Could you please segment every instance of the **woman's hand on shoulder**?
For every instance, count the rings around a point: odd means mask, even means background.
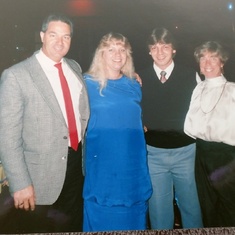
[[[142,85],[142,80],[139,75],[139,74],[135,73],[135,75],[134,73],[136,81],[140,84],[141,87]]]

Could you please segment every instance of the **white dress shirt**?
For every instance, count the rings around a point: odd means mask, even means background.
[[[65,120],[68,126],[67,116],[66,111],[64,100],[64,98],[61,86],[60,81],[58,70],[54,65],[57,63],[55,62],[49,58],[40,50],[36,55],[36,57],[45,73],[51,85],[59,104]],[[62,66],[63,72],[66,78],[70,91],[75,115],[76,123],[78,134],[79,142],[81,138],[81,126],[79,110],[79,98],[81,93],[82,87],[82,85],[74,73],[64,60],[62,58],[61,63],[62,61]],[[70,139],[68,145],[70,146]]]
[[[161,71],[165,71],[166,72],[165,79],[166,77],[167,81],[170,76],[174,68],[174,61],[172,61],[172,63],[164,70],[160,69],[155,63],[153,63],[153,67],[157,75],[157,76],[159,79],[160,81],[161,75]],[[198,84],[201,80],[201,79],[197,72],[196,73],[196,80]]]
[[[193,92],[189,109],[185,120],[184,129],[185,133],[194,138],[198,138],[202,139],[206,141],[221,142],[234,146],[235,146],[235,83],[229,82],[222,76],[218,76],[220,77],[211,78],[199,83],[196,87]]]
[[[174,61],[172,61],[172,63],[164,70],[160,69],[155,63],[153,63],[153,67],[160,81],[161,75],[160,73],[163,71],[167,72],[166,73],[165,77],[168,81],[168,79],[172,72],[174,68]]]

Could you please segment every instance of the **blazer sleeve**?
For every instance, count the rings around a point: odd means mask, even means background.
[[[11,68],[4,71],[1,77],[0,84],[0,150],[0,158],[4,167],[6,175],[8,179],[10,186],[11,193],[18,191],[32,184],[29,173],[26,166],[24,158],[23,144],[22,135],[23,117],[25,102],[24,98],[22,94],[20,86],[17,80],[17,72]],[[20,74],[21,78],[24,74]]]

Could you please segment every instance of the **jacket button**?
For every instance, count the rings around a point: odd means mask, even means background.
[[[63,139],[67,139],[69,137],[65,136],[64,135]]]
[[[62,160],[66,160],[66,158],[68,157],[64,156],[63,155]]]

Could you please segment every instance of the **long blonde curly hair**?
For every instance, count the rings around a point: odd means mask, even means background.
[[[114,33],[110,32],[102,37],[95,52],[91,65],[87,73],[93,77],[93,79],[98,81],[100,85],[100,92],[106,86],[108,78],[106,73],[105,70],[105,65],[103,55],[104,50],[112,44],[115,43],[120,43],[125,47],[127,55],[127,59],[125,64],[121,70],[121,73],[125,75],[130,78],[134,78],[134,67],[132,55],[132,49],[130,44],[127,38],[121,34],[119,33]]]

